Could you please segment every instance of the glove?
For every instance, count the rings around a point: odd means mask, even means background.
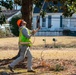
[[[37,32],[35,30],[32,30],[31,34],[33,35]]]

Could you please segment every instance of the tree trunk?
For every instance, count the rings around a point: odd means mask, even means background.
[[[32,28],[32,19],[33,7],[33,1],[31,0],[22,0],[22,8],[21,13],[22,11],[22,17],[27,23],[26,27],[30,29]]]
[[[27,28],[31,29],[32,27],[32,20],[33,8],[33,4],[32,0],[22,0],[22,8],[21,9],[22,17],[27,23]],[[14,59],[15,59],[20,56],[20,49],[18,53],[15,57],[11,58]]]

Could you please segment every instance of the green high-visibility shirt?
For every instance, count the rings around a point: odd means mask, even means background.
[[[22,27],[21,29],[20,27],[19,38],[19,42],[30,42],[30,44],[22,44],[28,46],[32,46],[30,38],[28,38],[28,37],[23,35],[22,31],[23,29],[27,30],[28,33],[26,34],[30,35],[31,31],[30,33],[30,30],[24,27]],[[25,31],[24,33],[26,33]]]

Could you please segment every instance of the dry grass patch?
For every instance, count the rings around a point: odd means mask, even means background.
[[[38,58],[41,59],[41,57],[44,59],[62,59],[66,60],[64,59],[71,60],[76,60],[76,48],[72,48],[74,49],[70,48],[72,49],[66,48],[64,49],[66,50],[62,49],[55,49],[41,50],[32,50],[31,48],[31,52],[34,58]],[[5,59],[14,57],[18,52],[18,50],[1,50],[0,53],[0,59]],[[42,53],[42,55],[40,54]],[[42,52],[43,51],[43,54]]]
[[[73,48],[74,47],[68,48],[55,48],[57,49],[53,48],[44,48],[44,44],[43,39],[46,39],[46,44],[49,44],[51,47],[51,43],[52,45],[53,43],[52,39],[55,38],[57,39],[56,45],[57,43],[57,45],[60,44],[58,45],[65,44],[66,47],[69,43],[69,47],[71,44],[74,45],[72,44],[76,45],[76,38],[76,37],[66,36],[57,36],[55,37],[35,37],[35,40],[33,36],[31,39],[33,43],[34,39],[35,41],[32,48],[31,47],[32,53],[34,56],[35,57],[40,58],[42,50],[44,50],[43,53],[43,57],[47,59],[50,59],[48,58],[53,59],[51,58],[57,59],[61,59],[59,58],[64,59],[75,59],[76,55],[76,47],[75,49],[76,46]],[[18,37],[13,37],[9,38],[0,38],[0,51],[1,49],[0,55],[1,60],[3,58],[8,58],[6,57],[10,58],[17,54],[18,50]],[[36,51],[37,50],[39,51]]]
[[[24,74],[29,75],[75,75],[76,73],[76,47],[75,49],[76,41],[76,37],[72,37],[62,36],[64,37],[60,36],[61,37],[56,36],[58,37],[35,37],[35,41],[32,48],[31,47],[31,52],[34,58],[33,63],[34,68],[37,70],[37,73],[33,74],[31,73],[27,73],[27,71],[23,68],[20,67],[22,66],[17,66],[20,68],[16,68],[14,75],[26,75]],[[18,37],[13,37],[11,38],[0,38],[0,59],[1,59],[0,61],[0,72],[5,71],[9,72],[8,68],[4,68],[9,64],[9,62],[5,65],[1,65],[3,62],[4,64],[6,60],[4,60],[5,58],[6,59],[14,57],[18,52]],[[45,48],[44,45],[43,39],[46,39],[46,44],[48,44],[50,46],[54,44],[52,40],[54,38],[58,39],[57,40],[56,45],[62,46],[60,45],[62,45],[70,47],[71,45],[71,48],[62,47],[58,48]],[[32,37],[32,42],[34,41],[34,37]],[[25,64],[24,66],[22,62],[23,67],[25,67]],[[2,59],[3,59],[3,61],[1,61]],[[39,66],[41,65],[42,67]]]
[[[76,37],[68,36],[58,36],[52,37],[54,36],[50,37],[44,36],[46,37],[35,37],[35,41],[34,45],[39,45],[44,44],[43,39],[46,39],[46,44],[52,44],[53,43],[52,39],[53,41],[53,38],[57,39],[57,42],[55,43],[66,44],[76,43]],[[32,38],[32,42],[34,40],[33,36]]]
[[[64,48],[68,47],[69,49],[69,47],[74,48],[72,47],[76,48],[76,37],[66,36],[57,36],[53,37],[34,37],[36,38],[32,37],[31,39],[33,43],[34,41],[32,49],[33,47],[37,48],[41,48],[42,47],[43,48],[44,47],[44,43],[43,39],[46,39],[46,44],[50,47],[54,45],[54,44],[53,40],[52,42],[53,38],[57,39],[56,45],[59,49],[60,47]],[[10,38],[0,38],[0,49],[13,49],[17,50],[18,48],[18,37],[12,37]]]

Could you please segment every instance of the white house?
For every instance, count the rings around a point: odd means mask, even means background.
[[[47,35],[49,36],[58,35],[63,35],[63,30],[69,30],[75,32],[76,30],[76,14],[72,14],[74,15],[70,18],[71,17],[66,18],[62,16],[62,13],[47,13],[45,17],[44,18],[40,17],[40,24],[41,28],[40,31],[35,35],[41,36],[46,36],[44,35],[48,36]],[[36,21],[37,23],[37,18],[38,14],[37,13],[35,14],[34,12],[33,19],[33,29],[36,29],[37,28]]]
[[[39,23],[41,27],[41,28],[39,32],[37,32],[37,34],[36,34],[37,36],[56,36],[59,35],[59,36],[63,35],[63,32],[64,30],[69,30],[74,33],[72,33],[73,36],[73,34],[76,35],[76,14],[73,14],[73,16],[72,17],[68,17],[67,18],[63,16],[61,12],[58,13],[47,13],[44,18],[40,17],[40,23]],[[33,14],[33,25],[32,26],[33,26],[33,29],[36,29],[37,28],[37,25],[36,24],[37,24],[36,22],[37,22],[37,17],[39,15],[40,9],[36,7],[34,8],[34,14]],[[44,5],[44,10],[47,4]],[[59,4],[60,5],[60,4]],[[70,34],[71,34],[71,33]]]
[[[39,30],[40,31],[35,34],[38,36],[62,36],[63,34],[63,30],[68,30],[66,29],[73,31],[75,31],[73,33],[76,31],[76,14],[75,14],[70,18],[71,17],[66,18],[62,16],[62,13],[47,13],[44,18],[40,17],[40,23],[39,23],[41,27],[41,29]],[[37,24],[36,21],[37,23],[37,18],[39,14],[40,13],[34,13],[33,16],[32,25],[33,29],[36,29],[37,28]],[[7,19],[9,22],[10,20],[10,19],[15,15],[12,16]],[[20,13],[20,11],[15,14],[16,15],[20,14]]]

